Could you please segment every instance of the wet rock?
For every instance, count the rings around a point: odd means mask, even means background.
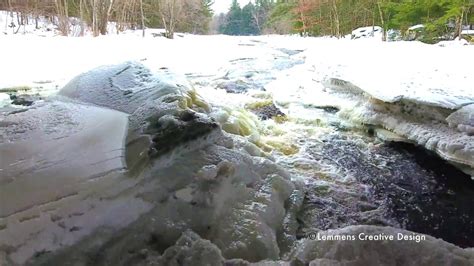
[[[326,112],[333,114],[334,114],[338,112],[339,112],[339,108],[331,106],[324,106],[326,107],[321,107],[321,109],[322,109]]]
[[[282,118],[286,116],[273,102],[267,102],[269,103],[258,104],[247,106],[247,107],[261,119],[266,120],[274,118]]]
[[[35,102],[39,100],[42,100],[42,97],[38,95],[11,95],[10,98],[12,101],[11,103],[15,105],[30,106]]]
[[[244,93],[253,88],[248,84],[242,81],[228,81],[230,82],[225,82],[218,85],[217,88],[225,90],[228,93],[232,93],[236,94],[240,93]]]
[[[311,104],[307,104],[306,103],[305,108],[312,108],[324,110],[326,112],[330,114],[335,114],[340,111],[340,108],[339,108],[335,106],[331,106],[325,105],[323,106]]]
[[[214,130],[218,129],[218,124],[208,117],[206,117],[190,110],[185,110],[172,117],[168,116],[162,116],[156,121],[152,121],[145,132],[151,135],[153,143],[150,149],[150,157],[157,157],[169,152],[177,146],[197,139],[205,136],[209,134]]]

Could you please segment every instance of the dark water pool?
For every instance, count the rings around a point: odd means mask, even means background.
[[[356,224],[376,224],[398,226],[408,230],[433,236],[462,247],[474,247],[474,182],[470,177],[440,158],[435,154],[415,145],[403,143],[389,143],[374,145],[361,145],[361,141],[368,143],[375,140],[364,136],[355,137],[349,133],[339,133],[327,136],[322,144],[315,148],[314,157],[319,157],[327,164],[332,164],[341,175],[351,175],[356,181],[346,182],[339,192],[337,188],[321,197],[312,194],[322,187],[316,186],[308,189],[300,220],[303,224],[316,223],[318,228],[322,230]],[[317,209],[312,218],[304,211]],[[334,186],[341,186],[338,182],[334,182]],[[366,188],[365,192],[360,191],[362,187]]]

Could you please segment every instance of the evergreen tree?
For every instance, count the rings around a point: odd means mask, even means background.
[[[296,1],[281,0],[277,0],[277,1],[270,12],[267,20],[266,27],[269,31],[279,34],[286,34],[291,33],[297,31],[294,29],[298,26],[295,25],[296,17],[293,11],[296,6]]]
[[[241,15],[241,22],[240,35],[256,35],[260,34],[259,30],[256,23],[254,15],[256,11],[255,6],[250,2],[242,8]]]
[[[225,25],[223,25],[222,29],[222,33],[226,34],[227,35],[240,35],[241,33],[242,17],[242,11],[240,6],[237,0],[233,0],[232,4],[228,12],[226,17],[226,21]]]

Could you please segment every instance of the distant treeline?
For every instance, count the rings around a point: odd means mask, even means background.
[[[474,25],[474,0],[255,0],[242,7],[234,0],[227,13],[216,15],[210,25],[213,16],[212,9],[213,0],[1,0],[0,9],[18,13],[16,24],[30,23],[30,19],[42,16],[50,17],[64,35],[68,35],[72,21],[71,17],[79,18],[82,29],[90,29],[94,35],[106,34],[108,22],[114,22],[117,30],[152,28],[166,28],[166,37],[172,38],[175,31],[198,34],[217,33],[232,35],[256,35],[270,33],[283,34],[298,33],[304,36],[316,36],[327,35],[339,37],[350,33],[353,29],[364,26],[379,25],[385,30],[392,29],[399,30],[401,34],[405,34],[410,26],[421,24],[425,25],[423,34],[427,39],[454,38],[459,36],[463,25]]]
[[[57,18],[55,22],[63,35],[68,35],[71,21],[69,17],[75,17],[80,19],[84,30],[88,28],[92,31],[95,36],[107,33],[107,26],[108,22],[115,22],[118,31],[122,31],[128,29],[138,29],[148,27],[156,28],[161,27],[166,29],[166,36],[172,38],[175,31],[196,33],[197,34],[209,32],[209,24],[212,18],[211,0],[2,0],[0,3],[0,9],[18,13],[18,21],[14,22],[19,24],[28,23],[28,19],[44,16]]]
[[[474,0],[275,0],[256,0],[241,8],[238,2],[234,0],[227,14],[222,14],[215,19],[219,32],[232,35],[248,35],[266,33],[299,33],[306,36],[312,36],[329,35],[338,37],[349,33],[357,27],[376,25],[381,26],[384,30],[395,29],[404,34],[411,25],[424,24],[427,36],[448,36],[452,38],[459,35],[462,25],[474,24]]]

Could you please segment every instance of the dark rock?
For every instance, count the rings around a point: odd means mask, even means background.
[[[330,106],[327,106],[319,108],[322,109],[326,112],[333,114],[339,112],[339,108]]]
[[[34,102],[43,99],[38,95],[11,95],[10,98],[12,100],[12,104],[17,105],[27,106],[31,106]]]
[[[240,80],[236,80],[238,81],[231,81],[220,83],[216,88],[224,90],[228,93],[244,93],[250,90],[258,90],[265,91],[265,89],[259,86],[252,85]],[[245,74],[245,77],[248,78],[252,77],[253,73],[249,73]]]
[[[151,121],[145,133],[152,135],[152,144],[149,151],[149,157],[158,157],[176,148],[176,146],[195,140],[208,134],[213,130],[218,128],[218,124],[205,116],[190,110],[184,110],[174,116],[162,117],[154,121]]]
[[[233,93],[235,94],[248,92],[247,91],[252,88],[251,87],[250,85],[242,81],[232,81],[228,82],[222,83],[217,86],[217,88],[222,89],[223,89],[228,93]]]
[[[286,115],[277,107],[272,103],[271,104],[258,107],[254,109],[252,109],[252,112],[256,114],[260,119],[265,120],[271,119],[275,117],[285,117]]]

